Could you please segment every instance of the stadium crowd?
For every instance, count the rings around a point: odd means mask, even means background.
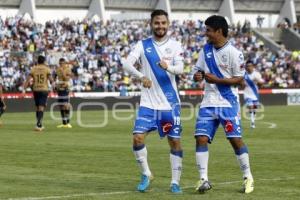
[[[23,19],[19,17],[11,17],[4,19],[0,19],[0,69],[4,91],[17,92],[22,90],[22,85],[26,76],[35,62],[36,56],[42,53],[46,56],[48,65],[49,65],[54,76],[59,58],[63,57],[72,62],[74,75],[72,83],[72,91],[137,91],[141,87],[139,82],[130,78],[127,74],[123,72],[121,63],[122,57],[125,57],[133,46],[137,41],[150,35],[150,28],[147,21],[109,21],[105,24],[98,22],[89,20],[75,21],[68,19],[57,21],[50,21],[43,24],[39,24],[32,21]],[[255,37],[250,31],[250,23],[246,22],[243,26],[239,23],[231,28],[230,36],[230,40],[238,49],[242,50],[247,60],[251,60],[257,64],[257,69],[262,75],[265,81],[263,87],[268,88],[289,88],[300,87],[300,52],[289,52],[282,46],[282,50],[275,54],[265,48],[264,44]],[[182,42],[184,50],[185,63],[184,74],[178,77],[178,85],[180,89],[191,89],[199,87],[203,87],[203,83],[195,83],[190,72],[198,57],[198,53],[206,42],[204,35],[205,29],[202,21],[193,21],[188,20],[181,22],[172,20],[169,34],[174,38]]]

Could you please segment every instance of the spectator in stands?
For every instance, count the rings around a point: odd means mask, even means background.
[[[44,24],[40,24],[17,17],[0,18],[0,69],[3,80],[3,90],[13,92],[22,91],[22,85],[31,68],[36,62],[36,58],[39,52],[46,52],[46,60],[53,73],[60,57],[64,57],[76,63],[73,68],[74,78],[71,90],[78,91],[120,91],[121,84],[126,78],[128,83],[128,90],[140,90],[140,85],[125,74],[121,70],[120,58],[126,56],[130,51],[136,42],[150,34],[150,28],[147,21],[142,20],[128,21],[110,21],[105,25],[101,22],[97,22],[85,19],[78,22],[67,19],[53,21],[49,21]],[[262,87],[299,87],[299,80],[300,72],[297,66],[299,65],[299,57],[297,59],[284,49],[276,54],[268,50],[255,36],[250,33],[250,22],[246,21],[242,26],[240,23],[233,27],[230,33],[231,41],[238,49],[242,50],[246,58],[251,60],[255,63],[265,79],[265,83]],[[184,20],[186,21],[171,21],[169,34],[183,44],[185,61],[184,74],[178,77],[178,87],[181,89],[190,89],[197,88],[204,83],[194,83],[189,73],[197,60],[198,53],[206,42],[204,37],[205,27],[202,21]],[[278,67],[282,69],[277,70]]]

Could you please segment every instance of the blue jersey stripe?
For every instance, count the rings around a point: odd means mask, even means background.
[[[259,96],[257,86],[256,88],[255,84],[250,78],[247,72],[244,77],[245,79],[245,80],[249,86],[251,88],[257,99],[259,99]]]
[[[170,105],[174,110],[176,115],[180,115],[180,107],[179,102],[176,91],[174,89],[170,79],[166,71],[156,64],[160,62],[160,58],[153,44],[152,38],[148,38],[148,39],[142,41],[145,55],[149,64],[150,65],[154,75],[162,90],[166,98]]]
[[[205,61],[208,67],[210,72],[219,78],[224,78],[223,74],[220,71],[217,65],[214,57],[213,48],[212,44],[206,44],[203,49],[204,51]],[[237,103],[237,98],[233,93],[231,89],[231,86],[222,84],[216,84],[217,87],[222,97],[227,100],[230,104]]]

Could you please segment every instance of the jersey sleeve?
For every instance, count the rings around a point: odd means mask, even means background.
[[[177,43],[174,53],[172,63],[170,63],[170,64],[166,70],[171,73],[174,74],[182,74],[184,69],[183,56],[183,52],[184,54],[183,48],[182,48],[180,43]]]
[[[258,72],[256,72],[255,75],[255,81],[261,83],[265,82],[264,81],[261,74]]]
[[[245,73],[245,68],[244,57],[242,53],[243,52],[241,52],[237,50],[235,51],[233,51],[233,56],[231,65],[232,69],[232,75],[236,77],[243,77]]]
[[[140,58],[142,53],[143,53],[143,48],[142,43],[140,40],[134,47],[132,51],[130,52],[129,56],[131,56],[135,58],[136,60],[140,60],[138,59]]]
[[[197,61],[195,65],[192,70],[192,74],[194,74],[198,71],[200,70],[201,71],[205,71],[205,62],[203,49],[199,52],[199,56]]]
[[[176,63],[181,62],[183,62],[184,58],[183,57],[184,51],[181,45],[181,44],[178,43],[178,45],[175,52],[174,59],[174,65],[176,65]]]

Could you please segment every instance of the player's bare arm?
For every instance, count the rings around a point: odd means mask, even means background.
[[[205,76],[205,80],[209,83],[217,84],[232,85],[239,85],[243,83],[241,82],[245,79],[243,77],[239,77],[225,78],[221,79],[223,78],[218,78],[218,77],[210,73],[206,73]]]
[[[239,86],[241,87],[238,87],[242,90],[244,90],[246,86],[245,80],[242,80]]]
[[[53,90],[54,90],[55,86],[55,82],[51,74],[47,74],[49,75],[47,77],[51,85]]]
[[[25,93],[27,88],[28,88],[30,82],[33,77],[31,74],[29,74],[26,80],[23,85],[23,91],[21,92]]]

